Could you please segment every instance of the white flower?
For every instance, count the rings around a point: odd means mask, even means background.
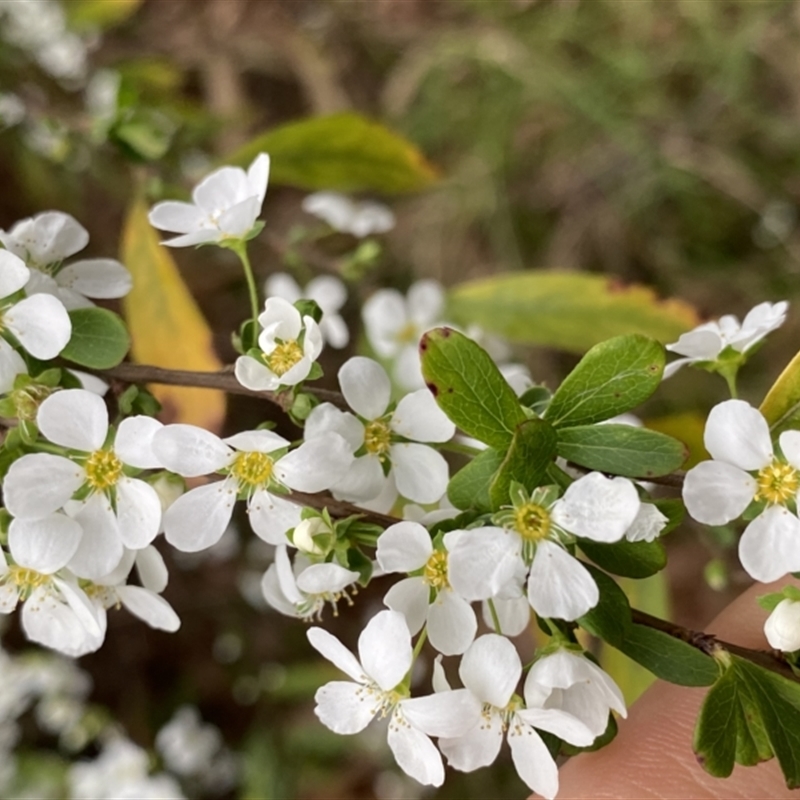
[[[106,609],[124,607],[132,614],[148,624],[151,628],[172,632],[178,631],[180,624],[180,619],[169,603],[160,596],[167,584],[168,576],[167,569],[162,557],[156,548],[151,545],[139,550],[126,550],[120,565],[108,575],[91,583],[86,584],[84,590],[97,607],[99,617],[105,622]],[[126,581],[135,562],[141,585],[129,585]]]
[[[326,343],[339,350],[349,343],[349,333],[346,323],[339,313],[347,298],[347,291],[344,283],[337,277],[330,275],[316,276],[301,290],[295,279],[286,273],[277,273],[270,276],[266,282],[265,289],[267,296],[278,296],[292,304],[301,299],[309,299],[315,301],[324,314],[318,326]]]
[[[374,500],[385,489],[392,477],[401,496],[420,503],[434,503],[445,493],[449,474],[447,463],[441,454],[432,448],[417,442],[445,442],[453,436],[455,427],[438,406],[428,389],[421,389],[402,398],[393,412],[389,410],[391,387],[387,374],[377,362],[363,357],[355,357],[348,360],[339,371],[339,384],[345,399],[358,416],[341,411],[329,403],[318,405],[306,420],[305,437],[309,442],[333,430],[346,439],[353,453],[363,450],[350,467],[331,487],[337,498],[358,502]],[[395,498],[387,495],[388,506]]]
[[[55,295],[68,310],[95,305],[89,298],[108,299],[124,297],[133,285],[131,275],[118,260],[105,258],[83,259],[64,265],[65,260],[86,247],[89,239],[87,231],[70,215],[50,210],[17,222],[8,232],[0,231],[0,239],[7,250],[22,259],[31,270],[30,278],[24,289],[29,296],[39,293]]]
[[[190,552],[206,549],[219,540],[230,522],[235,502],[240,493],[246,496],[250,523],[257,535],[271,544],[286,543],[285,532],[300,523],[300,506],[281,497],[287,488],[305,492],[318,492],[327,489],[352,462],[352,451],[339,434],[330,433],[287,453],[289,442],[271,431],[263,430],[241,432],[224,440],[201,428],[189,425],[170,425],[157,432],[153,439],[153,449],[166,468],[185,477],[197,477],[219,471],[226,475],[224,479],[192,489],[173,502],[164,514],[164,530],[168,541],[179,550]]]
[[[307,315],[302,317],[297,309],[289,302],[279,297],[271,297],[266,300],[265,309],[257,319],[262,329],[258,339],[258,345],[262,352],[257,359],[249,355],[238,357],[235,366],[235,374],[238,381],[247,388],[254,391],[273,391],[282,386],[293,386],[306,379],[323,346],[322,334],[319,327],[312,317]]]
[[[149,221],[156,228],[182,234],[161,243],[170,246],[185,246],[244,239],[253,228],[261,211],[268,183],[270,163],[269,155],[262,153],[253,162],[246,173],[242,168],[228,166],[223,167],[210,174],[195,187],[192,195],[193,203],[170,201],[160,202],[152,208],[149,214]]]
[[[335,563],[312,563],[299,552],[296,557],[293,569],[286,545],[278,545],[275,554],[275,561],[266,571],[261,582],[261,588],[264,599],[274,608],[283,614],[308,620],[321,618],[325,605],[329,602],[337,615],[337,603],[343,598],[351,602],[346,589],[360,579],[359,573]]]
[[[434,648],[444,655],[462,654],[473,641],[477,628],[477,621],[471,605],[451,588],[448,580],[447,549],[435,550],[428,531],[418,523],[406,521],[388,527],[377,541],[376,559],[384,572],[422,573],[404,579],[394,584],[383,599],[386,606],[405,615],[411,634],[416,635],[426,624],[428,637]]]
[[[690,515],[699,522],[710,525],[722,525],[740,516],[753,501],[765,504],[764,510],[749,523],[739,542],[739,558],[745,570],[757,581],[770,582],[789,572],[800,570],[800,519],[786,505],[796,503],[800,486],[800,431],[786,431],[778,437],[782,456],[775,456],[767,422],[759,411],[743,401],[734,399],[718,404],[709,413],[704,436],[704,443],[713,460],[702,462],[687,472],[683,488],[683,498]]]
[[[620,477],[610,479],[595,471],[572,483],[561,499],[556,500],[554,486],[535,490],[529,499],[522,490],[514,499],[514,506],[495,516],[504,527],[485,527],[446,533],[444,539],[450,553],[449,564],[450,584],[467,600],[483,600],[498,596],[519,576],[520,562],[528,572],[527,595],[531,606],[541,617],[576,620],[594,607],[599,599],[598,589],[588,570],[564,548],[564,544],[578,537],[606,543],[619,541],[635,519],[640,507],[638,495],[631,481]]]
[[[410,671],[413,659],[410,636],[403,614],[388,610],[378,613],[367,625],[358,640],[359,660],[343,646],[340,641],[321,628],[313,627],[308,632],[309,641],[321,654],[353,680],[331,682],[320,688],[315,695],[317,717],[330,729],[339,734],[354,734],[363,730],[376,715],[389,718],[388,743],[400,768],[421,784],[440,786],[444,779],[444,771],[440,756],[429,736],[459,736],[476,726],[480,717],[480,702],[466,690],[445,691],[424,697],[410,698],[404,680]]]
[[[304,211],[317,217],[325,222],[332,228],[342,233],[348,233],[360,239],[375,233],[385,233],[395,226],[395,217],[391,210],[382,204],[369,201],[354,201],[344,195],[334,192],[319,192],[308,196],[303,200],[302,207]]]
[[[625,538],[631,542],[642,541],[651,542],[658,538],[669,519],[652,503],[642,502],[638,512],[631,525],[625,532]]]
[[[683,356],[665,367],[664,378],[670,377],[683,365],[699,362],[715,361],[728,346],[738,353],[746,352],[769,333],[781,326],[785,320],[788,304],[785,300],[774,304],[767,302],[761,303],[750,310],[741,324],[734,315],[725,315],[716,322],[705,323],[680,336],[677,342],[666,346],[666,349]]]
[[[0,614],[10,614],[22,601],[21,625],[28,639],[71,656],[76,657],[95,650],[102,644],[105,631],[92,603],[73,578],[35,570],[23,564],[8,564],[4,553],[0,549]]]
[[[94,761],[74,763],[68,770],[69,797],[75,800],[183,800],[184,796],[176,780],[165,773],[149,775],[150,761],[147,752],[128,740],[121,738],[115,738],[105,743],[101,754]]]
[[[620,689],[607,673],[587,658],[567,649],[560,649],[537,660],[530,669],[525,684],[525,696],[528,703],[533,703],[542,708],[557,708],[570,714],[585,724],[595,738],[607,730],[610,709],[618,712],[622,717],[626,716],[625,702]]]
[[[458,738],[440,738],[439,745],[450,766],[468,772],[493,763],[497,757],[506,731],[513,761],[520,778],[534,791],[549,799],[554,798],[558,790],[558,771],[554,760],[536,729],[545,730],[576,746],[589,746],[595,738],[583,722],[563,710],[542,707],[536,698],[529,696],[526,681],[525,703],[514,693],[522,673],[522,665],[516,650],[509,640],[496,634],[487,634],[477,638],[463,656],[458,672],[465,687],[482,705],[482,718],[480,724]]]
[[[150,448],[153,432],[162,426],[150,417],[129,417],[119,424],[113,444],[107,441],[109,432],[108,414],[104,401],[94,393],[79,389],[58,391],[43,401],[36,416],[38,426],[45,439],[71,450],[69,457],[46,453],[27,454],[13,462],[2,483],[6,507],[15,519],[11,526],[24,526],[27,546],[44,560],[54,548],[63,549],[60,530],[66,523],[55,513],[62,508],[81,528],[79,543],[67,565],[80,577],[98,579],[110,572],[118,565],[123,555],[123,545],[135,550],[147,546],[158,533],[161,521],[161,505],[155,490],[145,481],[127,476],[124,471],[126,465],[136,468],[160,467]],[[87,493],[80,500],[69,502],[80,489]]]
[[[156,737],[155,746],[164,760],[165,766],[173,772],[181,776],[193,776],[204,772],[222,747],[222,737],[218,728],[202,721],[198,709],[192,706],[182,706],[175,713],[170,721],[160,729]]]
[[[380,358],[393,360],[394,364],[393,375],[401,388],[408,390],[424,386],[419,359],[418,346],[422,334],[441,323],[445,300],[443,287],[435,280],[421,280],[411,286],[406,297],[394,289],[377,290],[365,303],[362,310],[365,332],[370,344]]]
[[[785,597],[773,610],[764,625],[764,632],[771,647],[784,652],[792,652],[800,650],[800,602]]]
[[[9,331],[27,352],[39,359],[48,360],[58,355],[71,338],[71,322],[63,303],[55,297],[45,294],[39,294],[17,300],[12,298],[29,283],[31,272],[19,257],[6,250],[0,250],[0,331]]]

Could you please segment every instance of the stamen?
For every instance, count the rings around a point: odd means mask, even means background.
[[[758,488],[755,499],[764,501],[770,504],[784,504],[789,500],[795,497],[800,486],[800,477],[795,469],[788,464],[773,460],[771,464],[761,469],[756,477]]]
[[[302,349],[296,340],[289,340],[279,343],[272,352],[266,356],[267,364],[273,373],[278,376],[282,376],[298,363],[302,359],[304,354]]]
[[[423,572],[423,579],[426,584],[437,590],[441,590],[449,588],[447,565],[447,553],[443,551],[435,551],[430,557],[425,565]]]
[[[365,428],[365,446],[368,453],[380,456],[384,456],[389,450],[391,443],[391,431],[387,424],[379,420],[375,420],[367,424]]]
[[[112,450],[96,450],[90,455],[85,464],[85,470],[88,483],[94,491],[103,491],[115,485],[122,474],[123,464]]]
[[[514,527],[524,540],[535,542],[541,541],[547,537],[551,526],[551,520],[549,512],[541,506],[535,503],[527,503],[515,510]]]
[[[254,488],[267,484],[271,477],[273,469],[273,460],[267,453],[255,452],[243,452],[239,453],[230,469],[230,473],[243,485]]]

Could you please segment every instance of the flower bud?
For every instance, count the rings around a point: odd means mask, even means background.
[[[792,652],[800,649],[800,602],[788,599],[781,601],[772,612],[766,622],[764,628],[765,635],[771,647],[784,652]]]
[[[293,535],[293,541],[294,545],[299,551],[304,552],[310,555],[325,555],[328,549],[319,545],[324,544],[325,538],[320,542],[317,541],[317,537],[329,536],[331,532],[325,522],[320,517],[313,517],[302,521],[295,527]]]

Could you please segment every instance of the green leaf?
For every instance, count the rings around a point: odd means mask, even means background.
[[[306,190],[375,191],[389,194],[417,191],[427,188],[438,179],[438,173],[414,145],[382,125],[355,113],[346,112],[329,116],[311,118],[281,126],[258,136],[224,161],[246,168],[260,152],[269,153],[271,158],[270,183],[295,186]]]
[[[697,325],[699,321],[694,308],[678,300],[660,301],[649,288],[639,285],[622,286],[608,277],[583,273],[538,270],[506,274],[462,284],[450,291],[448,308],[452,318],[460,324],[478,324],[485,330],[502,336],[515,343],[554,347],[581,354],[594,345],[615,336],[630,333],[644,334],[665,343],[673,342],[683,333]]]
[[[708,773],[717,777],[727,777],[732,773],[735,762],[737,743],[742,722],[742,711],[739,696],[739,686],[735,671],[728,669],[716,682],[708,693],[699,714],[694,732],[693,747],[699,762]]]
[[[544,416],[555,426],[563,428],[594,424],[625,412],[639,405],[653,393],[661,381],[665,359],[664,348],[655,341],[639,334],[616,337],[593,347],[566,378],[555,393]]]
[[[437,403],[452,421],[468,435],[498,449],[507,447],[513,438],[517,425],[528,418],[514,393],[491,358],[480,346],[464,335],[449,328],[437,328],[425,333],[420,342],[422,374]]]
[[[70,340],[60,355],[75,364],[95,369],[106,369],[115,366],[121,362],[130,348],[130,339],[124,322],[118,315],[108,310],[97,307],[75,309],[69,312],[72,325],[72,334]]]
[[[770,389],[764,399],[759,409],[767,421],[773,434],[777,435],[785,430],[800,428],[800,351],[786,367]]]
[[[626,655],[650,671],[659,678],[683,686],[708,686],[714,683],[719,676],[719,668],[714,660],[693,646],[662,631],[643,625],[634,623],[630,627],[623,641],[615,646]]]
[[[556,432],[549,423],[541,419],[532,419],[520,423],[515,432],[510,446],[500,468],[492,482],[489,491],[493,509],[510,503],[510,490],[512,482],[516,482],[531,490],[541,484],[548,467],[556,456]]]
[[[689,455],[686,447],[678,440],[658,432],[622,424],[604,424],[579,426],[558,430],[558,455],[569,461],[589,469],[634,478],[647,478],[665,475],[679,469]]]
[[[489,488],[493,477],[503,462],[504,454],[493,449],[489,448],[478,455],[451,478],[447,490],[447,495],[451,503],[458,509],[474,509],[484,511],[492,510]]]
[[[629,542],[625,540],[611,544],[600,543],[585,539],[580,539],[577,543],[585,555],[601,568],[613,574],[633,578],[645,578],[658,572],[666,566],[667,559],[665,550],[660,541],[656,540],[652,542]]]
[[[615,581],[604,572],[591,565],[584,564],[591,574],[597,585],[600,593],[600,599],[597,605],[577,620],[579,625],[593,635],[615,646],[620,646],[629,633],[631,625],[631,613],[629,604],[625,593]]]

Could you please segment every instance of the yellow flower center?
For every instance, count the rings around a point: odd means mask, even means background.
[[[273,351],[266,358],[267,364],[274,374],[281,377],[300,361],[303,357],[303,350],[296,340],[287,340],[277,345]]]
[[[379,421],[374,421],[367,424],[365,428],[365,438],[364,442],[368,453],[381,456],[385,455],[389,450],[391,443],[391,431],[386,423]]]
[[[402,344],[416,344],[419,335],[418,333],[417,326],[412,322],[408,322],[396,333],[396,340]]]
[[[273,469],[273,461],[268,454],[260,452],[241,452],[237,456],[229,472],[241,483],[251,487],[263,486],[270,480]]]
[[[425,583],[437,590],[441,590],[449,588],[447,565],[447,553],[443,551],[435,551],[430,557],[425,565],[422,576]]]
[[[122,474],[123,464],[112,450],[95,450],[87,460],[85,466],[87,481],[91,488],[96,491],[103,491],[115,485]]]
[[[527,541],[537,542],[546,538],[550,530],[551,524],[550,514],[546,509],[536,503],[527,503],[515,510],[514,526],[518,533]]]
[[[52,578],[49,575],[43,574],[31,569],[15,565],[10,565],[5,576],[5,580],[17,586],[21,594],[26,595],[41,586],[48,584]]]
[[[783,504],[795,496],[800,486],[800,477],[795,469],[788,464],[775,461],[760,470],[756,478],[758,488],[755,499],[764,501],[770,504]]]

